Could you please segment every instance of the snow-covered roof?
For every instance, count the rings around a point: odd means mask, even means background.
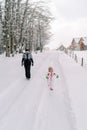
[[[83,42],[86,46],[87,44],[87,37],[79,37],[81,38],[73,38],[75,42],[75,43],[79,43],[80,39],[82,38],[83,40]]]
[[[77,44],[79,42],[80,38],[74,38],[74,40]]]

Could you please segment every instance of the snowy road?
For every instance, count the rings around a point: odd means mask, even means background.
[[[33,54],[34,60],[34,66],[33,66],[31,71],[32,75],[32,77],[30,80],[26,80],[24,76],[24,69],[21,65],[21,56],[17,56],[13,58],[9,59],[5,59],[7,60],[3,62],[5,63],[1,63],[0,68],[4,68],[0,70],[0,74],[4,75],[3,76],[0,80],[0,130],[76,130],[75,127],[75,122],[73,112],[71,106],[70,100],[67,88],[67,84],[63,73],[62,68],[59,62],[60,54],[59,56],[58,52],[54,51],[55,52],[47,52],[35,54]],[[49,66],[53,66],[55,72],[59,75],[59,79],[55,80],[54,90],[50,91],[47,85],[46,76],[47,70]],[[4,74],[5,72],[8,76]]]

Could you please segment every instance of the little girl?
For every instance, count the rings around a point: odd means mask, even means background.
[[[53,72],[53,68],[51,67],[49,67],[48,70],[48,72],[46,76],[48,83],[49,88],[50,86],[50,90],[53,90],[53,85],[54,75],[57,79],[59,76],[55,73]]]

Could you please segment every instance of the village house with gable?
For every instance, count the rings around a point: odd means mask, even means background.
[[[82,37],[80,38],[73,38],[73,39],[70,46],[69,47],[70,50],[77,50],[78,51],[83,50],[87,50],[87,37]]]
[[[65,49],[64,45],[60,45],[57,50],[64,51],[66,48]]]

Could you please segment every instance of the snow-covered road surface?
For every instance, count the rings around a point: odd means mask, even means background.
[[[21,65],[21,55],[15,56],[14,58],[8,59],[7,59],[0,64],[0,68],[2,68],[0,71],[0,78],[2,74],[2,78],[0,80],[0,130],[76,130],[75,118],[73,112],[71,105],[71,102],[68,91],[67,86],[66,80],[64,76],[62,68],[59,62],[60,55],[59,55],[57,51],[53,51],[55,52],[47,52],[35,54],[33,54],[34,61],[34,65],[31,69],[31,74],[32,76],[30,80],[27,80],[24,75],[24,69]],[[54,70],[59,76],[59,78],[55,80],[54,86],[54,90],[50,91],[47,85],[46,75],[49,66],[53,66]]]

